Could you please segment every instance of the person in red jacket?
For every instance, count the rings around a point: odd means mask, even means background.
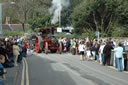
[[[26,42],[25,40],[24,45],[22,52],[23,50],[23,56],[26,57],[27,53],[27,48],[29,47],[27,41]]]

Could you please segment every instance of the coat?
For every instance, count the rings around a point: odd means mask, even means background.
[[[104,55],[106,55],[110,56],[111,54],[111,50],[113,49],[112,45],[106,45],[103,50]]]
[[[20,53],[19,52],[20,50],[18,46],[17,45],[13,45],[13,54],[14,56],[18,56]]]

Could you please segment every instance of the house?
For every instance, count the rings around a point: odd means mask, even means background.
[[[22,24],[3,24],[2,27],[3,32],[4,30],[13,31],[23,31],[23,29]]]

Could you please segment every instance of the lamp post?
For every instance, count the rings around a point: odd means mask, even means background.
[[[3,6],[2,0],[0,0],[0,35],[4,34],[3,33],[2,28],[2,4]],[[16,3],[14,2],[10,2],[8,3],[14,5]]]

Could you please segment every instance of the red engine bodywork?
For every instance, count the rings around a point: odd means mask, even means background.
[[[34,30],[37,31],[41,33],[40,36],[42,37],[42,41],[43,45],[42,43],[44,51],[46,48],[45,49],[46,45],[47,42],[48,46],[48,50],[57,51],[58,49],[59,44],[57,39],[53,36],[55,31],[57,30],[55,29],[53,27],[49,28],[39,28]],[[39,41],[38,38],[36,38],[35,43],[35,49],[37,53],[39,49],[39,46],[37,45]]]

